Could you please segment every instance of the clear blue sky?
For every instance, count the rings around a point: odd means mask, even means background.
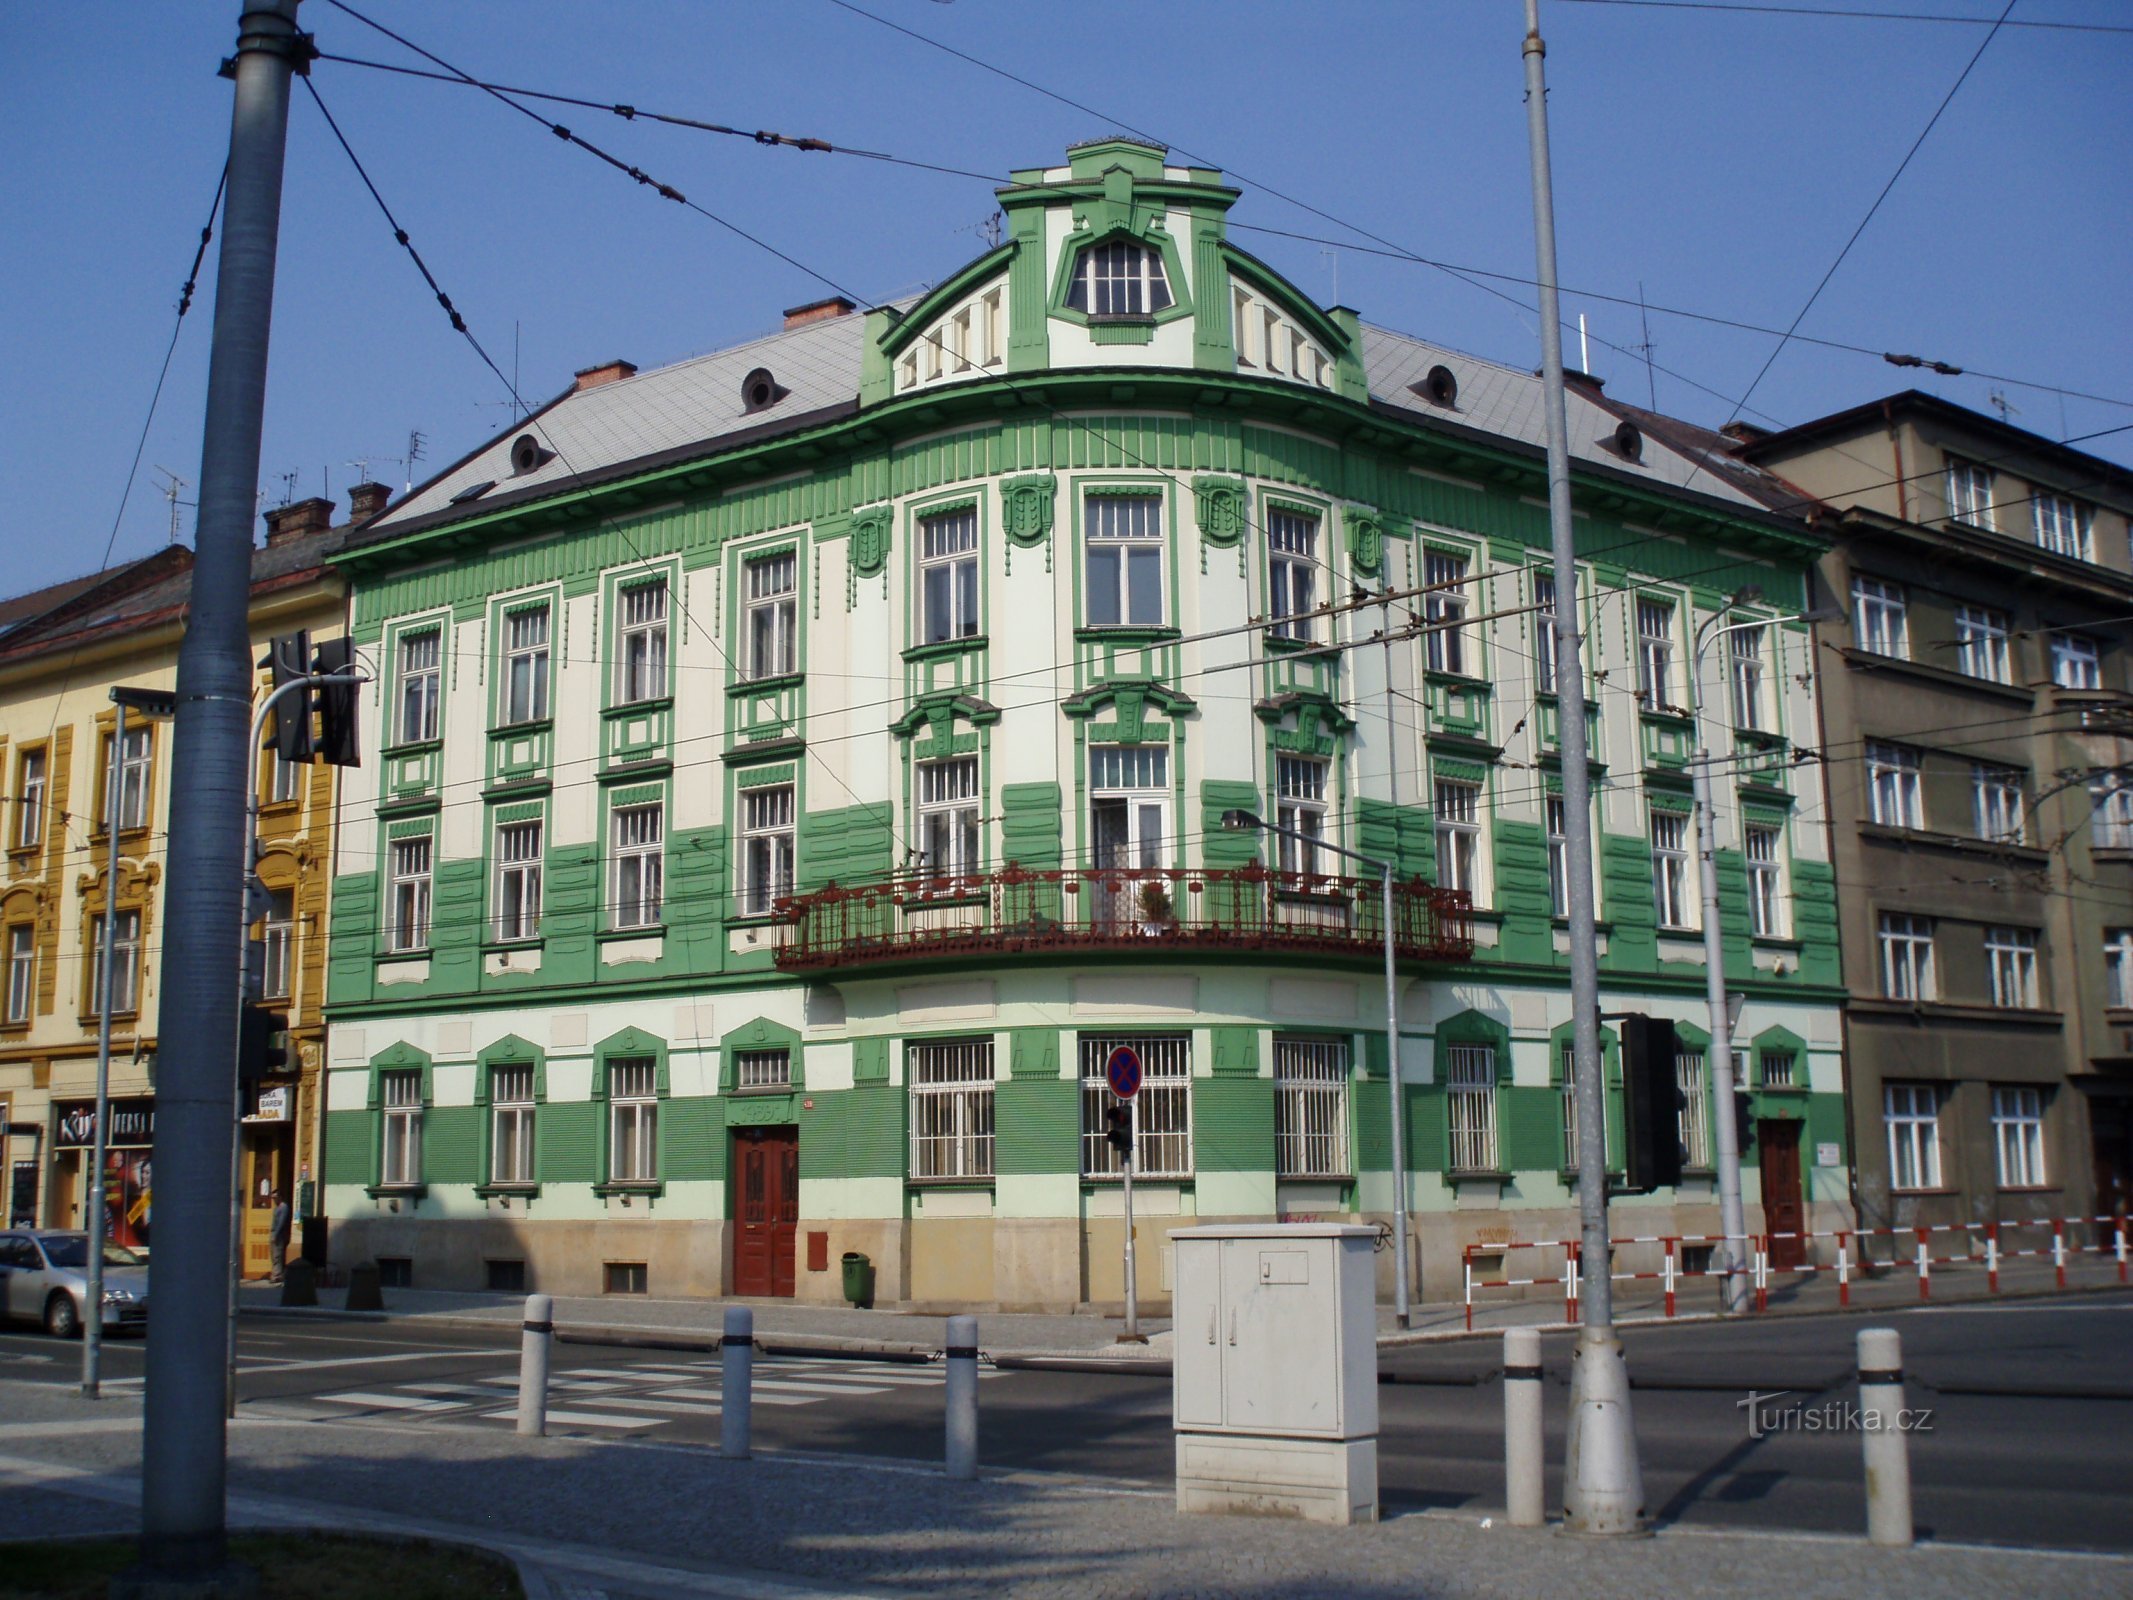
[[[870,11],[1085,104],[1076,110],[822,0],[353,4],[480,77],[991,173],[1056,161],[1068,142],[1130,126],[1230,172],[1246,191],[1232,221],[1370,243],[1267,192],[1278,189],[1421,255],[1524,277],[1533,265],[1517,0],[1315,0],[1310,4],[856,0]],[[1982,27],[1545,2],[1563,281],[1566,285],[1782,327],[1790,322],[1984,37]],[[0,124],[6,408],[0,590],[16,592],[93,568],[111,531],[181,281],[224,156],[236,0],[46,6],[0,8]],[[2029,29],[2001,31],[1807,320],[1802,332],[2133,400],[2133,279],[2124,257],[2133,210],[2133,34]],[[831,292],[819,281],[625,179],[478,92],[321,61],[313,80],[399,219],[489,350],[529,398],[551,396],[578,367],[618,355],[650,368],[774,327],[781,308]],[[360,458],[397,486],[411,429],[429,441],[418,479],[508,424],[506,393],[447,324],[300,88],[293,110],[261,489],[344,495]],[[580,110],[551,109],[557,118],[864,299],[884,299],[943,277],[981,247],[989,184],[839,155],[803,154]],[[1511,364],[1539,364],[1533,315],[1426,266],[1243,230],[1236,236],[1315,294],[1385,324]],[[1914,383],[1981,409],[2001,386],[2021,425],[2058,437],[2133,424],[2133,410],[1980,380],[1901,373],[1875,359],[1793,344],[1749,403],[1760,420],[1801,421]],[[213,285],[211,256],[115,544],[118,559],[155,549],[169,527],[154,466],[196,479]],[[1653,314],[1658,405],[1714,425],[1729,415],[1775,340]],[[411,64],[404,50],[322,0],[305,0],[301,19],[328,52]],[[2122,0],[2020,0],[2014,19],[2133,26]],[[2001,0],[1820,0],[1825,5],[1992,18]],[[1638,344],[1637,312],[1571,292],[1598,340]],[[1594,344],[1592,366],[1629,400],[1647,398],[1642,360]],[[2133,432],[2085,446],[2133,462]]]

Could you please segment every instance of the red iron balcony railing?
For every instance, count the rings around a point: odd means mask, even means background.
[[[1078,950],[1149,952],[1225,950],[1377,957],[1384,945],[1381,881],[1278,872],[1256,865],[1227,870],[1097,869],[1031,870],[1012,864],[991,874],[952,878],[922,873],[851,886],[835,885],[792,898],[780,907],[791,923],[774,957],[782,970],[807,970],[956,956],[981,958]],[[1393,883],[1394,943],[1402,961],[1451,962],[1471,955],[1470,896],[1413,879]]]

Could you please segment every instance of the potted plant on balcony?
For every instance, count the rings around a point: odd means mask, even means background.
[[[1166,886],[1160,881],[1151,880],[1142,884],[1138,893],[1138,903],[1143,923],[1143,932],[1151,937],[1158,936],[1175,922],[1174,905]]]

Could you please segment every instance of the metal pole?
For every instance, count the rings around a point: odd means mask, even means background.
[[[1577,1532],[1616,1535],[1638,1532],[1644,1504],[1622,1347],[1614,1335],[1606,1189],[1605,1116],[1599,1036],[1599,991],[1593,891],[1590,783],[1564,387],[1543,46],[1537,0],[1526,0],[1523,47],[1535,229],[1551,542],[1555,583],[1556,686],[1565,817],[1575,1088],[1579,1126],[1579,1175],[1584,1313],[1573,1363],[1573,1395],[1565,1475],[1565,1524]]]
[[[975,1316],[954,1316],[947,1320],[946,1337],[945,1416],[945,1468],[949,1478],[969,1480],[977,1476],[978,1426],[978,1324]]]
[[[115,702],[115,723],[107,776],[106,817],[108,857],[103,936],[98,954],[99,1030],[91,1172],[88,1176],[85,1220],[88,1249],[88,1281],[83,1339],[81,1394],[88,1398],[99,1398],[102,1348],[104,1241],[106,1226],[105,1168],[108,1157],[109,1080],[113,1000],[113,976],[120,850],[121,793],[127,709],[123,702]]]
[[[304,47],[295,29],[298,0],[245,0],[235,58],[232,124],[214,332],[205,414],[190,618],[179,652],[169,844],[156,1139],[156,1334],[147,1344],[141,1546],[145,1571],[160,1582],[192,1581],[211,1594],[226,1563],[226,1424],[215,1378],[227,1310],[222,1284],[227,1249],[223,1221],[234,1089],[230,1068],[237,1029],[236,998],[226,978],[229,941],[242,916],[242,808],[250,771],[244,740],[252,673],[248,612],[256,488],[291,71]]]
[[[1383,901],[1387,1044],[1396,1258],[1395,1267],[1395,1321],[1402,1330],[1411,1328],[1409,1260],[1410,1242],[1399,1032],[1398,1001],[1395,956],[1393,865],[1389,860],[1381,865]]]
[[[545,1430],[551,1346],[553,1331],[552,1297],[544,1294],[532,1294],[527,1297],[524,1313],[516,1432],[522,1436],[545,1436]]]
[[[1728,1314],[1746,1310],[1748,1285],[1744,1277],[1745,1231],[1738,1138],[1733,1111],[1735,1085],[1715,853],[1718,845],[1702,687],[1703,649],[1728,628],[1705,637],[1700,635],[1692,657],[1691,706],[1698,749],[1691,770],[1698,831],[1711,1076],[1715,1101],[1716,1160],[1724,1254],[1721,1283],[1721,1306]]]
[[[1137,1297],[1132,1182],[1139,1141],[1136,1097],[1126,1101],[1130,1148],[1122,1158],[1124,1229],[1124,1253],[1123,1260],[1125,1303],[1124,1326],[1120,1342],[1141,1342],[1137,1321]]]
[[[1506,1520],[1515,1527],[1539,1527],[1545,1524],[1542,1348],[1538,1329],[1514,1328],[1505,1330],[1503,1362],[1505,1422]]]
[[[727,1458],[746,1459],[751,1455],[752,1310],[742,1305],[725,1309],[721,1345],[721,1454]]]
[[[1908,1463],[1908,1442],[1902,1427],[1905,1396],[1899,1335],[1894,1329],[1861,1329],[1856,1340],[1869,1541],[1877,1545],[1903,1547],[1913,1544],[1914,1532]]]

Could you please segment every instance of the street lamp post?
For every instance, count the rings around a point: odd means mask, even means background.
[[[1403,1128],[1393,886],[1395,863],[1358,852],[1302,832],[1271,823],[1247,810],[1228,810],[1222,814],[1222,827],[1232,831],[1261,831],[1299,841],[1304,844],[1376,868],[1381,880],[1385,988],[1395,1229],[1395,1320],[1400,1329],[1411,1327],[1407,1177]]]

